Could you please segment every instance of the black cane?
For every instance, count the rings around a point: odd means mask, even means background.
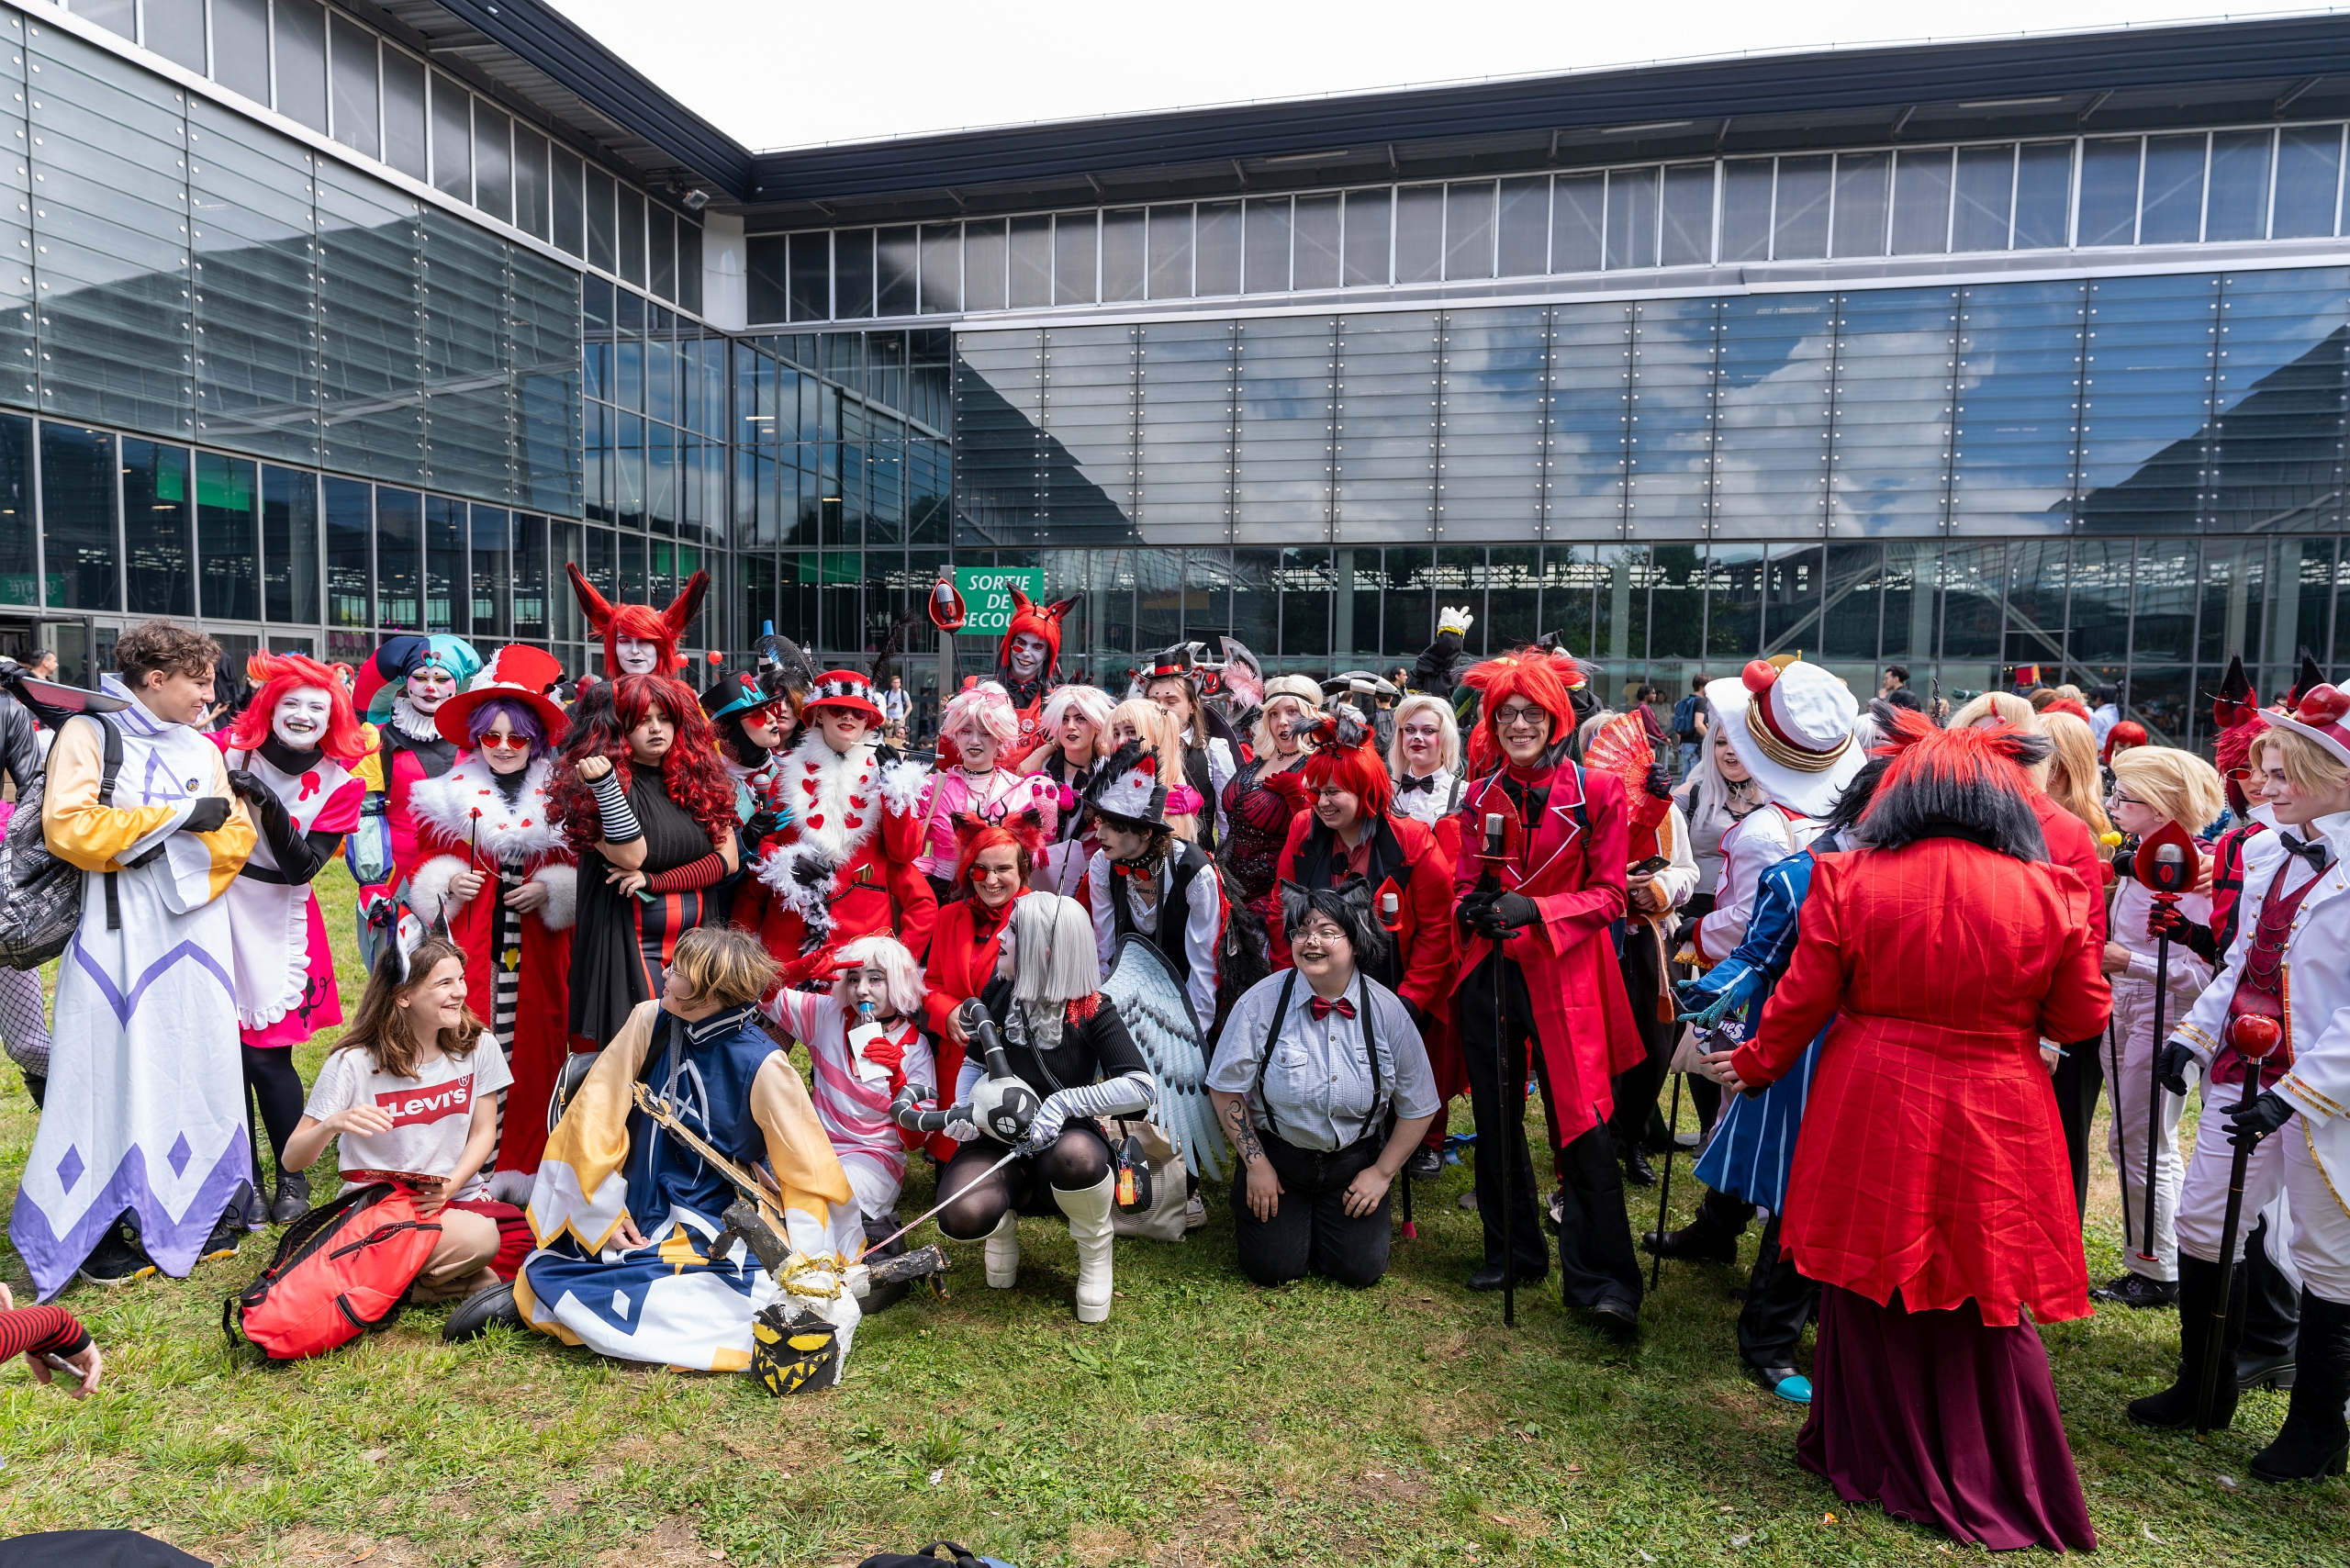
[[[2147,1146],[2145,1154],[2142,1237],[2138,1256],[2142,1261],[2156,1262],[2154,1234],[2156,1204],[2156,1169],[2164,1090],[2159,1074],[2159,1064],[2165,1028],[2168,936],[2157,928],[2157,959],[2150,1063]],[[2153,902],[2157,905],[2156,919],[2177,906],[2176,895],[2156,892]],[[2167,849],[2176,857],[2176,851],[2165,844],[2155,850],[2158,857]]]
[[[1505,1327],[1515,1327],[1514,1193],[1512,1190],[1512,1151],[1524,1114],[1522,1077],[1512,1083],[1505,1042],[1503,971],[1505,932],[1491,938],[1491,956],[1496,1092],[1502,1100],[1495,1130],[1502,1241],[1504,1249],[1503,1301]],[[1498,868],[1505,853],[1505,820],[1500,813],[1485,813],[1481,857],[1485,867],[1479,891],[1496,893],[1500,890]]]
[[[1649,1288],[1651,1294],[1657,1290],[1661,1273],[1673,1155],[1677,1150],[1677,1117],[1686,1074],[1673,1074],[1673,1091],[1669,1125],[1669,1136],[1660,1185],[1660,1201],[1656,1231],[1658,1245],[1652,1256],[1651,1275]]]
[[[2232,1290],[2236,1241],[2240,1225],[2245,1176],[2252,1148],[2239,1144],[2232,1150],[2230,1188],[2220,1246],[2218,1291],[2208,1332],[2206,1357],[2196,1405],[2196,1429],[2199,1437],[2208,1433]],[[2274,1049],[2282,1033],[2273,1021],[2255,1015],[2238,1019],[2227,1031],[2230,1043],[2244,1061],[2244,1089],[2233,1112],[2249,1108],[2260,1092],[2261,1064]]]

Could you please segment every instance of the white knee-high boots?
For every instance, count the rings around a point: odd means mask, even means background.
[[[1016,1227],[1019,1215],[1016,1211],[1008,1208],[994,1229],[983,1238],[983,1257],[986,1282],[991,1288],[1007,1289],[1015,1285],[1021,1257]]]
[[[1113,1294],[1112,1215],[1115,1187],[1114,1170],[1091,1188],[1075,1191],[1052,1189],[1056,1202],[1068,1217],[1079,1267],[1076,1287],[1076,1316],[1081,1323],[1103,1322],[1109,1314]]]

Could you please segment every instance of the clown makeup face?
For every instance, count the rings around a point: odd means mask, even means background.
[[[660,763],[674,742],[676,730],[669,717],[656,705],[649,706],[643,718],[629,733],[628,737],[632,757],[637,763],[653,766]]]
[[[1174,720],[1180,732],[1189,732],[1192,725],[1194,717],[1193,708],[1187,683],[1181,679],[1169,678],[1153,681],[1146,689],[1146,696]]]
[[[457,690],[457,683],[451,672],[438,665],[426,665],[411,672],[406,679],[405,691],[410,704],[419,713],[430,715]]]
[[[1095,734],[1094,725],[1073,704],[1065,713],[1058,731],[1058,738],[1066,756],[1080,763],[1091,762]]]
[[[659,664],[660,651],[656,644],[625,636],[616,638],[615,651],[621,673],[639,675],[654,673]]]
[[[1042,674],[1048,650],[1046,641],[1035,633],[1023,632],[1013,638],[1009,660],[1009,669],[1015,678],[1022,681],[1035,680]]]
[[[784,726],[778,723],[778,716],[788,717],[788,710],[780,702],[746,712],[742,719],[742,727],[745,737],[753,745],[772,750],[782,744]]]
[[[999,747],[996,737],[977,718],[968,720],[957,728],[951,736],[965,769],[975,773],[990,771],[995,767]]]
[[[1442,730],[1437,717],[1422,708],[1398,728],[1405,766],[1414,778],[1424,777],[1437,771],[1440,764],[1442,750]]]
[[[1359,796],[1341,788],[1334,782],[1326,782],[1315,790],[1313,809],[1317,818],[1336,834],[1351,843],[1356,835],[1360,818],[1360,800]]]
[[[330,694],[322,689],[314,687],[295,687],[280,698],[272,714],[272,731],[276,740],[292,750],[308,752],[318,748],[325,734],[331,708]]]
[[[528,734],[517,731],[510,716],[501,712],[476,738],[477,751],[493,773],[501,776],[510,776],[528,766],[532,742]]]
[[[1001,909],[1014,899],[1021,890],[1019,852],[1013,846],[999,844],[981,850],[974,859],[970,875],[971,890],[980,904],[990,910]]]
[[[811,709],[813,725],[831,749],[843,756],[864,741],[872,725],[870,719],[862,711],[834,704],[823,704]]]
[[[844,971],[841,976],[840,998],[852,1009],[869,1003],[876,1022],[892,1022],[899,1016],[890,1004],[889,994],[889,975],[879,964],[867,964],[856,969]]]

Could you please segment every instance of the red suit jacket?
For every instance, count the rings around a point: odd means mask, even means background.
[[[2100,859],[2095,837],[2087,824],[2046,793],[2035,790],[2031,796],[2031,804],[2042,831],[2052,864],[2072,869],[2090,894],[2087,914],[2094,943],[2100,951],[2108,937],[2108,907],[2105,892],[2107,875],[2105,863]]]
[[[968,896],[940,906],[931,935],[925,979],[924,1023],[934,1038],[934,1052],[938,1076],[936,1104],[942,1108],[953,1104],[965,1053],[947,1033],[947,1018],[965,1000],[979,996],[995,975],[1002,935],[1016,900],[1000,912],[984,912]],[[930,1137],[929,1145],[941,1160],[950,1159],[960,1146],[941,1133]]]
[[[1626,992],[1608,928],[1627,912],[1628,812],[1622,782],[1562,761],[1554,767],[1510,771],[1519,782],[1550,791],[1532,824],[1523,824],[1499,772],[1469,784],[1455,819],[1460,855],[1452,877],[1456,897],[1473,892],[1486,868],[1480,858],[1484,814],[1499,812],[1508,824],[1508,852],[1496,868],[1502,890],[1521,892],[1536,902],[1541,918],[1509,935],[1502,950],[1524,973],[1534,1012],[1535,1031],[1551,1090],[1561,1148],[1612,1114],[1612,1078],[1643,1058],[1644,1050]],[[1482,935],[1463,937],[1454,991],[1469,981],[1493,945]],[[1463,1049],[1477,1048],[1462,1036]]]
[[[881,763],[870,745],[835,755],[820,733],[811,729],[777,767],[795,818],[760,846],[755,873],[740,885],[732,916],[734,924],[755,931],[786,971],[788,983],[811,975],[821,954],[867,935],[894,934],[919,962],[924,958],[937,913],[937,900],[915,863],[925,851],[924,825],[915,812],[927,769],[910,762]]]
[[[1736,1052],[1734,1069],[1750,1086],[1769,1083],[1792,1068],[1821,1028],[1829,1025],[1795,1152],[1783,1243],[1803,1275],[1887,1303],[1897,1289],[1908,1311],[1952,1309],[1973,1296],[1986,1325],[2014,1325],[2021,1303],[2042,1322],[2087,1316],[2086,1267],[2057,1105],[2037,1042],[2091,1039],[2104,1030],[2111,1004],[2087,907],[2097,898],[2067,867],[2024,863],[1959,838],[1930,838],[1892,851],[1862,849],[1818,858],[1801,913],[1797,946],[1752,1039]]]

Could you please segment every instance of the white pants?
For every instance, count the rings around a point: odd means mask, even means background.
[[[2218,1262],[2235,1152],[2228,1139],[2224,1108],[2236,1103],[2242,1085],[2214,1085],[2207,1082],[2197,1143],[2188,1159],[2177,1213],[2177,1243],[2185,1253],[2207,1262]],[[2268,1217],[2271,1258],[2285,1249],[2291,1231],[2291,1203],[2286,1196],[2285,1142],[2298,1133],[2299,1122],[2291,1122],[2278,1134],[2263,1139],[2254,1149],[2246,1164],[2244,1193],[2234,1246],[2234,1261],[2244,1260],[2247,1238],[2265,1213]]]
[[[2164,1282],[2177,1279],[2176,1215],[2183,1176],[2177,1135],[2184,1099],[2163,1091],[2154,1165],[2155,1199],[2153,1246],[2143,1246],[2151,1070],[2158,1041],[2154,1034],[2155,990],[2151,981],[2125,974],[2111,976],[2113,1024],[2108,1039],[2101,1042],[2112,1113],[2109,1133],[2109,1153],[2120,1171],[2123,1192],[2124,1262],[2129,1271]],[[2165,1013],[2165,1034],[2186,1012],[2174,993]],[[2221,1193],[2224,1203],[2226,1170],[2222,1165]],[[2155,1260],[2149,1263],[2138,1254],[2151,1250]],[[2210,1246],[2216,1254],[2216,1227]]]
[[[2263,1143],[2283,1144],[2286,1193],[2293,1209],[2291,1253],[2306,1291],[2333,1304],[2350,1306],[2350,1211],[2312,1156],[2302,1122],[2297,1115]]]
[[[837,1150],[841,1165],[855,1195],[861,1216],[869,1219],[887,1215],[895,1208],[903,1182],[878,1159],[857,1148]]]

